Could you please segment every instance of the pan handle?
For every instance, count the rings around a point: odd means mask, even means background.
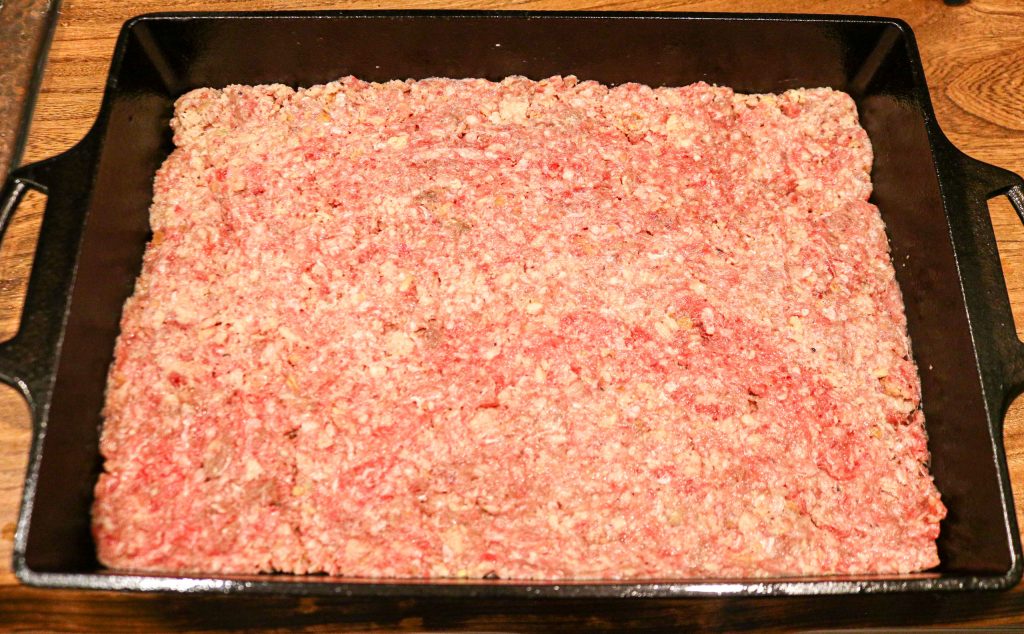
[[[988,386],[998,387],[1002,397],[1001,407],[1005,411],[1014,397],[1024,391],[1024,345],[1018,337],[988,209],[988,199],[1005,194],[1024,223],[1024,179],[1012,172],[977,160],[948,145],[947,156],[961,167],[956,177],[962,187],[945,189],[943,193],[948,209],[964,209],[966,213],[949,213],[949,219],[953,235],[958,244],[959,264],[979,361]]]
[[[1020,219],[1024,224],[1024,183],[1019,183],[1012,186],[1005,192]]]
[[[1024,390],[1024,344],[1017,336],[1017,340],[1013,342],[1015,351],[1010,368],[1011,398]],[[1016,182],[1003,192],[1007,196],[1019,219],[1024,223],[1024,179],[1015,174],[1010,174]],[[1014,323],[1011,312],[1011,325]],[[1016,328],[1012,334],[1016,335]]]
[[[35,419],[39,417],[38,404],[48,402],[60,340],[69,303],[77,262],[78,250],[92,184],[96,146],[94,135],[90,134],[75,146],[61,155],[16,169],[7,178],[0,193],[0,240],[2,240],[18,205],[30,189],[47,195],[47,199],[25,297],[21,319],[16,334],[9,340],[0,344],[0,380],[19,390],[25,396]]]

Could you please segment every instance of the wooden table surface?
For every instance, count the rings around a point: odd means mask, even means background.
[[[166,629],[295,628],[334,630],[343,627],[401,629],[463,628],[501,630],[595,627],[694,625],[717,628],[999,624],[1024,623],[1024,585],[1006,593],[980,594],[722,600],[718,599],[623,601],[619,602],[539,601],[516,607],[488,601],[381,601],[271,597],[189,597],[38,590],[20,586],[10,571],[10,554],[30,436],[26,407],[12,389],[0,389],[0,629],[113,631]],[[65,0],[35,112],[24,162],[36,161],[67,149],[87,131],[97,112],[115,38],[122,23],[132,15],[161,10],[220,10],[432,8],[655,10],[849,13],[900,17],[915,30],[939,123],[954,144],[977,158],[1024,174],[1024,2],[1017,0],[972,0],[945,3],[939,0],[756,1],[712,1],[606,0],[589,3],[549,0],[491,3],[472,0],[388,2],[295,3],[248,1],[177,4],[144,0],[110,3],[103,0]],[[0,250],[0,339],[15,332],[41,211],[40,198],[24,201]],[[1015,313],[1024,316],[1024,230],[1006,200],[995,199],[991,209]],[[1018,402],[1007,415],[1004,433],[1019,514],[1024,505],[1024,408]]]

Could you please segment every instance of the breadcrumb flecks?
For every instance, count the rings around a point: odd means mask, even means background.
[[[910,572],[938,564],[935,541],[945,510],[926,468],[928,457],[918,378],[880,214],[869,202],[872,152],[850,96],[828,89],[795,90],[776,95],[743,95],[705,84],[655,89],[631,83],[612,88],[571,77],[409,81],[374,84],[351,78],[298,91],[281,85],[194,90],[179,99],[172,124],[176,148],[157,173],[150,221],[154,232],[134,294],[127,302],[109,380],[93,524],[100,561],[113,568],[161,571],[329,573],[356,577],[671,578]]]

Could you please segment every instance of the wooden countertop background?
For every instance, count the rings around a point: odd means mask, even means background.
[[[726,600],[535,601],[517,606],[490,601],[433,601],[263,597],[192,597],[37,590],[20,586],[10,571],[11,548],[30,436],[26,406],[12,389],[0,389],[0,629],[124,631],[166,629],[210,630],[227,628],[392,629],[465,628],[495,630],[693,626],[718,629],[920,625],[1004,625],[1024,623],[1024,584],[1007,593]],[[847,13],[904,18],[915,30],[939,124],[955,145],[976,158],[1024,174],[1024,3],[1020,0],[774,1],[599,0],[587,3],[558,0],[483,2],[477,0],[339,3],[242,1],[190,2],[67,0],[63,4],[23,162],[37,161],[67,149],[86,133],[97,113],[115,39],[122,23],[132,16],[152,11],[433,8],[564,10],[649,10]],[[0,250],[0,339],[15,332],[41,211],[40,197],[24,201]],[[999,198],[990,204],[1019,333],[1024,322],[1024,229],[1006,200]],[[1017,402],[1006,417],[1005,436],[1019,519],[1024,508],[1024,406]]]

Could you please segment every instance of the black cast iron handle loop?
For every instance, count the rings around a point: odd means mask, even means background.
[[[76,269],[79,243],[84,223],[95,166],[96,150],[95,135],[91,134],[70,150],[53,158],[20,167],[11,173],[0,191],[0,241],[4,237],[15,211],[26,193],[32,190],[48,195],[25,297],[21,319],[16,334],[9,340],[0,344],[0,380],[20,391],[27,400],[37,424],[43,417],[37,406],[47,402],[55,373],[55,365]]]
[[[1020,219],[1024,222],[1024,186],[1018,184],[1009,188],[1006,192],[1006,194]]]
[[[1017,183],[1013,185],[1004,192],[1014,209],[1019,219],[1024,223],[1024,179],[1014,173]],[[1013,359],[1012,376],[1014,387],[1014,395],[1024,389],[1024,344],[1018,338],[1016,349],[1016,354]]]
[[[3,189],[0,193],[0,242],[6,237],[6,233],[16,210],[21,201],[31,189],[46,194],[48,188],[37,181],[31,169],[24,168],[10,176],[4,184]],[[0,380],[19,390],[32,405],[31,391],[28,385],[16,369],[21,366],[16,351],[17,347],[14,342],[21,330],[20,325],[18,331],[10,341],[0,344]]]
[[[1005,409],[1016,395],[1024,391],[1024,346],[1017,333],[988,208],[988,200],[1000,195],[1006,195],[1024,222],[1024,179],[1012,172],[974,159],[949,145],[939,152],[940,163],[954,164],[959,168],[953,176],[959,187],[947,188],[943,193],[953,237],[957,244],[958,261],[971,322],[972,335],[987,389],[996,390],[1001,402],[992,404]]]

